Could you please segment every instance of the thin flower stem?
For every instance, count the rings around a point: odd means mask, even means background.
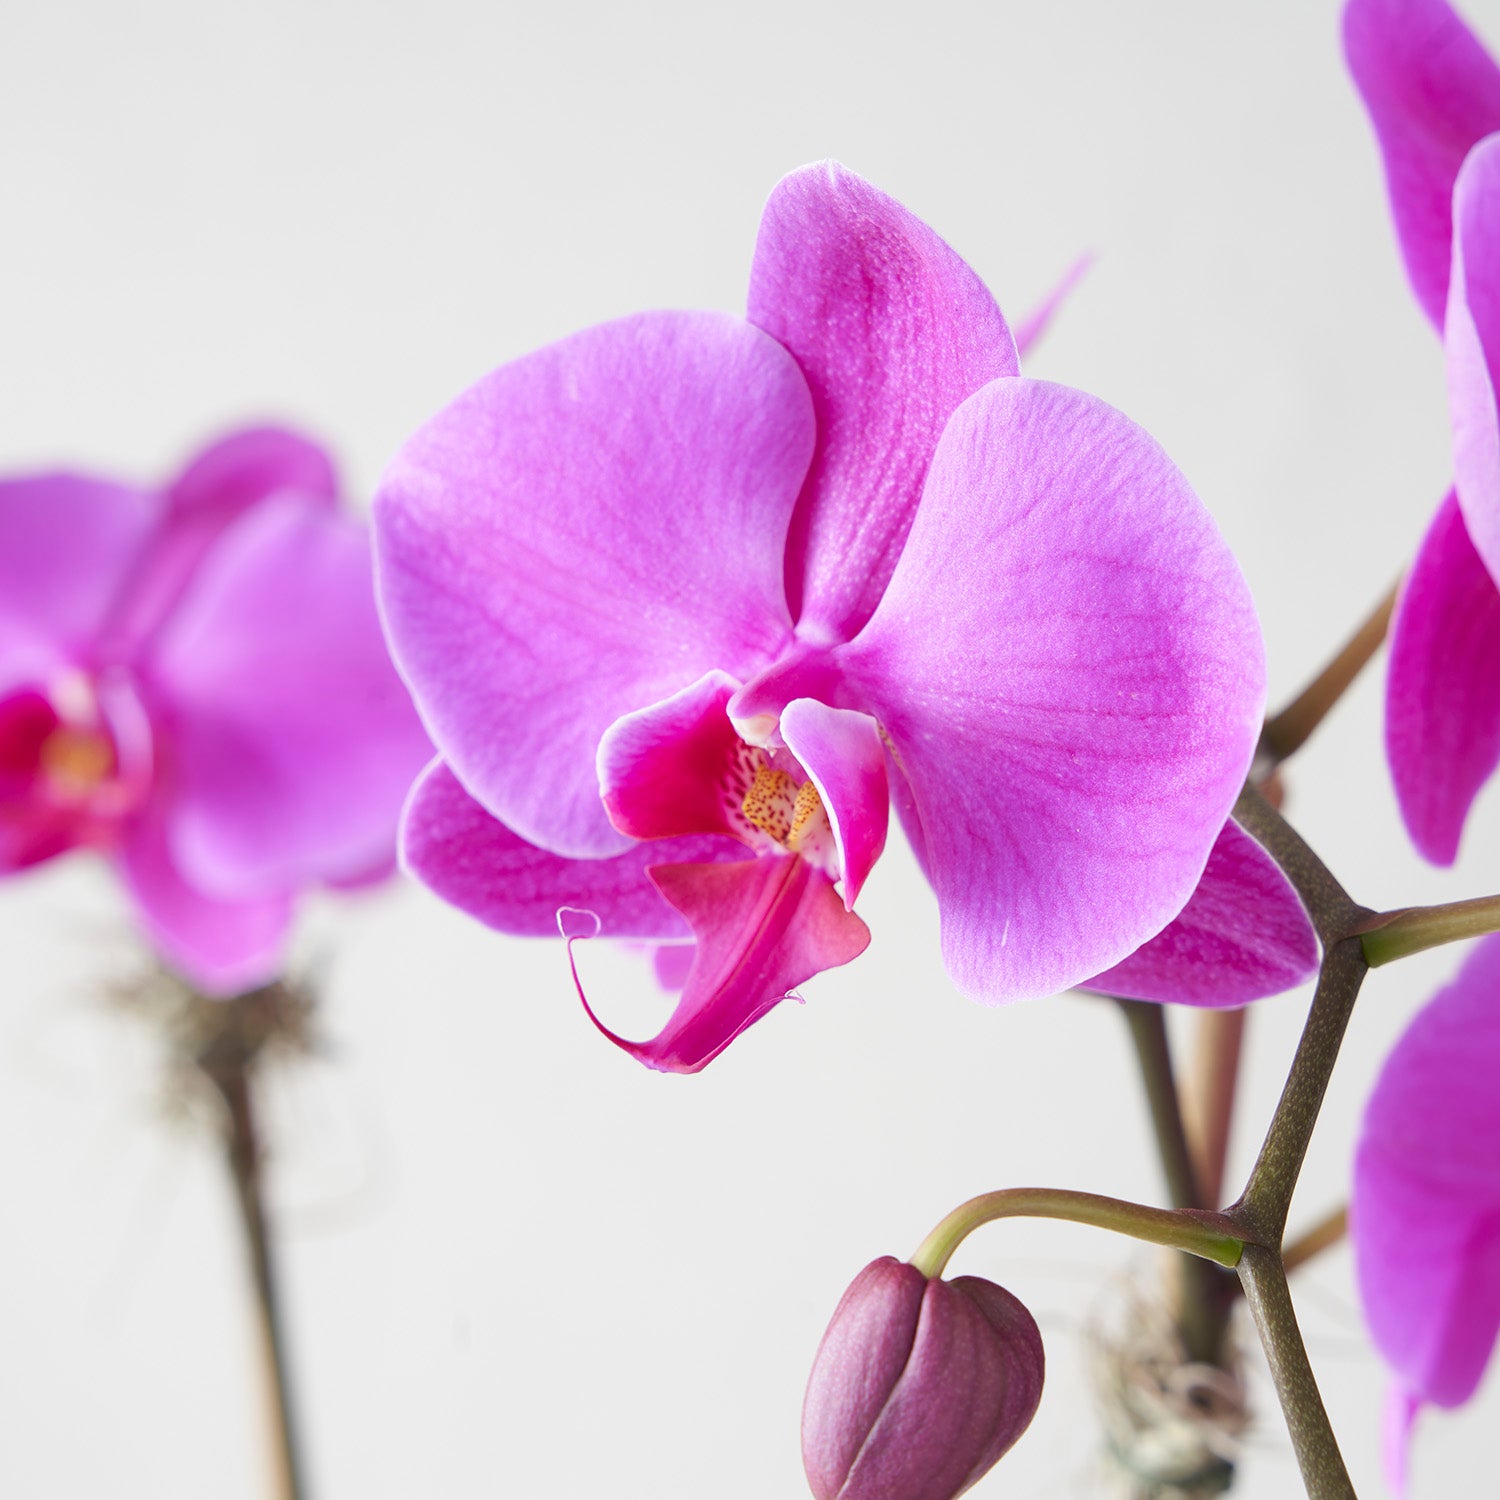
[[[1366,961],[1370,967],[1376,967],[1430,948],[1500,931],[1500,894],[1441,905],[1408,908],[1374,917],[1359,929]]]
[[[1280,1246],[1292,1197],[1335,1062],[1367,967],[1358,940],[1350,937],[1326,951],[1317,987],[1288,1077],[1244,1194],[1227,1213],[1254,1228],[1256,1238],[1263,1243]]]
[[[1196,1018],[1196,1045],[1183,1096],[1183,1118],[1204,1208],[1220,1205],[1238,1081],[1243,1037],[1249,1008],[1201,1011]]]
[[[1302,746],[1376,653],[1385,638],[1400,583],[1394,585],[1340,651],[1291,703],[1267,720],[1261,735],[1260,752],[1265,771],[1271,770]]]
[[[1119,998],[1116,1002],[1126,1021],[1136,1053],[1171,1204],[1177,1209],[1206,1207],[1197,1184],[1181,1109],[1163,1008],[1160,1004]]]
[[[249,1066],[254,1053],[232,1044],[233,1032],[226,1029],[222,1043],[199,1059],[199,1066],[223,1099],[227,1115],[226,1155],[234,1184],[252,1272],[270,1418],[270,1432],[278,1500],[302,1500],[305,1495],[288,1375],[288,1359],[269,1232],[262,1193],[262,1155],[254,1110]]]
[[[1344,1238],[1347,1231],[1348,1216],[1346,1207],[1340,1206],[1284,1247],[1282,1257],[1283,1269],[1289,1274]]]
[[[1244,1245],[1242,1231],[1221,1214],[1192,1210],[1168,1210],[1149,1207],[1090,1193],[1051,1188],[1012,1188],[985,1194],[967,1201],[945,1217],[923,1242],[909,1262],[930,1278],[940,1276],[958,1246],[974,1228],[1007,1217],[1044,1217],[1088,1224],[1141,1240],[1194,1254],[1232,1269],[1238,1262]]]
[[[1356,1494],[1343,1461],[1306,1353],[1280,1257],[1276,1251],[1248,1242],[1238,1268],[1248,1307],[1262,1341],[1293,1444],[1309,1500],[1356,1500]]]

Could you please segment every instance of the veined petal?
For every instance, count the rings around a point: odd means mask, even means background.
[[[116,862],[149,938],[166,962],[206,994],[227,997],[271,980],[279,971],[292,914],[292,900],[283,893],[242,901],[217,899],[187,880],[172,856],[160,804],[153,804],[129,826]]]
[[[224,897],[263,894],[359,875],[377,865],[394,847],[398,815],[411,781],[432,754],[412,705],[386,654],[374,603],[367,534],[362,524],[288,496],[265,501],[234,523],[200,565],[186,596],[156,639],[152,673],[171,720],[172,796],[169,817],[174,860],[197,884]]]
[[[1473,948],[1456,978],[1419,1013],[1388,1058],[1368,1104],[1356,1155],[1350,1221],[1359,1290],[1372,1337],[1406,1391],[1418,1399],[1450,1407],[1469,1399],[1479,1381],[1500,1329],[1500,1038],[1500,938],[1487,937]]]
[[[160,506],[157,498],[122,485],[81,475],[58,473],[0,482],[0,688],[24,682],[41,682],[67,666],[92,665],[98,634],[136,560],[158,522]]]
[[[1177,915],[1192,893],[1249,767],[1264,703],[1263,649],[1249,593],[1229,551],[1183,477],[1149,436],[1103,402],[1063,387],[1020,377],[995,381],[961,407],[944,433],[901,562],[869,626],[839,653],[852,698],[879,720],[910,783],[942,916],[944,954],[950,974],[964,992],[989,1003],[1054,993],[1118,963]]]
[[[1500,593],[1470,539],[1456,498],[1450,491],[1423,540],[1401,592],[1391,625],[1386,700],[1385,743],[1398,803],[1413,842],[1426,859],[1446,866],[1454,861],[1469,807],[1500,761]]]
[[[780,730],[787,747],[807,771],[827,813],[838,849],[845,907],[852,910],[860,889],[884,848],[890,814],[884,749],[875,720],[855,711],[831,708],[813,699],[803,698],[789,703],[780,718]]]
[[[1448,291],[1453,188],[1464,158],[1475,143],[1500,127],[1500,70],[1463,22],[1443,0],[1350,0],[1344,11],[1344,43],[1349,66],[1371,116],[1383,156],[1392,212],[1408,274],[1418,301],[1434,325],[1442,328]]]
[[[862,920],[847,911],[827,878],[796,855],[766,855],[753,860],[719,864],[655,865],[649,872],[652,882],[689,923],[697,946],[682,994],[664,1030],[647,1042],[627,1042],[594,1021],[607,1037],[644,1064],[660,1071],[689,1073],[701,1070],[738,1035],[815,974],[851,961],[867,947],[870,935]]]
[[[1281,993],[1309,978],[1318,967],[1319,947],[1314,930],[1294,890],[1269,855],[1232,820],[1226,823],[1211,851],[1202,878],[1182,911],[1160,932],[1129,957],[1082,987],[1113,996],[1217,1008],[1233,1007]]]
[[[613,938],[682,942],[690,936],[688,925],[648,878],[647,867],[662,860],[710,861],[744,852],[725,838],[668,839],[632,845],[621,856],[573,860],[538,849],[501,824],[465,791],[450,768],[440,760],[433,762],[414,787],[402,821],[401,858],[407,871],[446,901],[497,930],[518,935],[557,937],[559,910],[569,908],[598,917],[600,934]]]
[[[793,518],[786,556],[787,593],[802,632],[847,640],[867,621],[896,565],[934,448],[950,414],[964,399],[996,376],[1016,374],[1019,365],[1012,337],[992,297],[968,265],[918,218],[836,162],[823,162],[793,172],[774,188],[763,215],[752,268],[748,318],[792,352],[809,385],[816,414],[818,446]]]
[[[743,679],[782,648],[790,629],[782,579],[785,531],[814,446],[814,418],[806,384],[787,351],[742,320],[711,313],[652,313],[592,328],[494,372],[417,432],[388,469],[375,505],[381,604],[395,657],[443,754],[476,798],[524,837],[563,854],[585,856],[619,852],[627,841],[608,821],[599,798],[594,757],[605,730],[621,716],[666,698],[716,668]]]
[[[1496,362],[1500,357],[1500,137],[1499,133],[1478,144],[1466,159],[1454,191],[1453,264],[1444,337],[1454,452],[1455,486],[1470,536],[1493,577],[1500,578],[1500,417],[1496,405]]]

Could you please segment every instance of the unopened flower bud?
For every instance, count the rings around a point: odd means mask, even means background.
[[[802,1440],[805,1469],[816,1500],[952,1500],[975,1484],[1027,1428],[1038,1406],[1044,1378],[1044,1354],[1039,1330],[1029,1311],[1009,1291],[981,1278],[931,1279],[912,1265],[887,1256],[869,1264],[849,1287],[834,1314],[815,1359],[803,1408]]]

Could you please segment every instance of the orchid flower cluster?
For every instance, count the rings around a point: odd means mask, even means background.
[[[584,330],[486,375],[405,442],[374,496],[373,540],[339,505],[330,459],[305,437],[265,427],[229,435],[154,490],[69,472],[0,482],[0,871],[18,872],[80,847],[114,862],[154,950],[204,996],[233,997],[276,981],[297,894],[375,881],[400,863],[437,895],[503,933],[648,943],[673,1008],[651,1038],[617,1036],[578,993],[600,1034],[649,1069],[696,1074],[796,989],[879,941],[855,908],[897,820],[938,900],[943,966],[959,991],[990,1006],[1085,988],[1124,1004],[1146,1060],[1166,1058],[1163,1003],[1227,1013],[1318,976],[1306,1031],[1250,1181],[1231,1206],[1195,1172],[1170,1066],[1147,1071],[1173,1202],[1163,1209],[1063,1189],[1001,1188],[955,1208],[907,1261],[876,1258],[844,1293],[815,1360],[802,1417],[806,1476],[817,1500],[950,1500],[978,1481],[1023,1433],[1043,1396],[1043,1340],[1028,1309],[992,1281],[943,1273],[968,1233],[1017,1213],[1063,1217],[1175,1248],[1205,1264],[1181,1281],[1182,1336],[1196,1358],[1228,1364],[1228,1312],[1241,1293],[1267,1350],[1310,1496],[1353,1495],[1296,1326],[1282,1241],[1292,1192],[1365,970],[1443,941],[1500,932],[1500,899],[1378,913],[1360,906],[1280,814],[1276,771],[1380,642],[1381,613],[1290,713],[1267,719],[1261,633],[1246,584],[1202,500],[1150,434],[1094,396],[1021,371],[1053,305],[1013,330],[973,269],[909,211],[839,164],[794,170],[770,194],[754,251],[746,313],[646,312]],[[1444,0],[1347,0],[1345,49],[1384,158],[1396,233],[1417,301],[1443,339],[1455,472],[1391,611],[1385,745],[1405,825],[1428,860],[1454,863],[1467,813],[1500,757],[1500,70]],[[1351,1234],[1369,1329],[1391,1371],[1386,1470],[1399,1490],[1417,1412],[1469,1399],[1500,1330],[1500,938],[1485,936],[1396,1047],[1370,1100],[1352,1176]]]

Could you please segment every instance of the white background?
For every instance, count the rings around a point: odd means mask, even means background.
[[[1440,351],[1403,283],[1369,129],[1341,65],[1333,5],[1081,2],[652,4],[100,3],[0,9],[0,467],[9,472],[64,462],[149,481],[223,426],[280,415],[326,436],[361,504],[404,435],[486,369],[583,324],[654,305],[740,309],[760,203],[786,169],[834,155],[911,206],[969,259],[1016,318],[1086,249],[1098,260],[1029,369],[1098,392],[1153,431],[1196,484],[1241,559],[1264,617],[1274,700],[1313,671],[1403,566],[1447,481]],[[1143,1110],[1116,1016],[1078,996],[989,1012],[958,997],[940,970],[934,905],[904,848],[888,853],[861,904],[876,941],[862,961],[814,981],[696,1079],[649,1075],[595,1036],[576,1004],[558,946],[494,937],[415,888],[310,911],[299,946],[325,988],[327,1054],[268,1083],[288,1304],[315,1500],[490,1496],[748,1500],[803,1494],[796,1429],[805,1369],[842,1286],[875,1254],[907,1254],[948,1207],[992,1186],[1053,1183],[1160,1200]],[[102,871],[71,861],[0,893],[0,1495],[247,1499],[267,1494],[252,1343],[231,1203],[209,1135],[145,1036],[110,1009],[105,991],[136,963],[121,902]],[[1042,1321],[1052,1374],[1035,1427],[976,1495],[1102,1495],[1077,1335],[1138,1255],[1076,1226],[999,1225],[969,1241],[954,1266],[1012,1286]],[[1377,671],[1292,766],[1290,814],[1364,902],[1387,906],[1496,889],[1500,795],[1482,801],[1456,872],[1426,871],[1406,849],[1382,762]],[[1293,1212],[1294,1230],[1343,1198],[1356,1116],[1384,1049],[1457,955],[1439,953],[1370,979]],[[1361,1493],[1378,1496],[1377,1411],[1383,1379],[1362,1335],[1342,1249],[1297,1278],[1310,1346]],[[1413,1494],[1473,1493],[1500,1405],[1494,1380],[1470,1410],[1424,1423]],[[1234,1162],[1236,1188],[1276,1097],[1306,994],[1257,1007]],[[1240,1492],[1250,1498],[1299,1492],[1279,1413],[1263,1380]],[[663,1013],[640,962],[583,954],[604,1011],[640,1035]],[[1500,42],[1500,5],[1475,17]]]

